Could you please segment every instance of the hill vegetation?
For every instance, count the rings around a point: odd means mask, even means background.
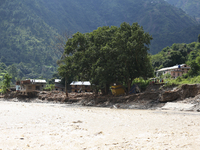
[[[199,10],[200,6],[200,1],[198,0],[166,0],[166,1],[175,6],[182,9],[183,10],[188,14],[193,17],[199,22],[200,22],[200,8]]]
[[[56,29],[60,33],[65,30],[68,30],[74,33],[78,31],[82,33],[90,32],[96,29],[100,26],[119,26],[122,22],[126,22],[130,24],[134,22],[138,22],[143,27],[145,31],[149,32],[154,38],[150,47],[150,53],[155,54],[162,50],[162,48],[166,47],[178,42],[180,31],[186,37],[183,42],[189,43],[196,39],[196,36],[200,33],[196,33],[199,31],[192,30],[197,34],[193,34],[189,31],[183,30],[190,27],[194,28],[198,30],[198,28],[193,26],[198,25],[194,18],[187,15],[182,10],[172,6],[163,0],[139,0],[141,1],[133,0],[126,0],[122,1],[118,0],[114,1],[108,1],[102,0],[98,1],[86,0],[78,0],[74,1],[66,0],[52,1],[42,0],[44,1],[38,0],[39,5],[35,5],[34,8],[31,4],[30,8],[48,24]],[[160,38],[163,34],[167,35],[164,41],[160,40]],[[172,36],[177,41],[172,41]]]
[[[164,67],[168,67],[179,64],[187,63],[188,65],[192,65],[193,62],[197,60],[195,59],[199,59],[200,55],[200,36],[199,34],[197,42],[193,42],[188,44],[182,43],[176,43],[174,44],[170,47],[165,47],[162,51],[157,54],[152,56],[152,62],[153,66],[156,70]]]
[[[74,33],[78,31],[82,33],[91,32],[101,26],[117,26],[119,27],[122,22],[126,22],[130,24],[137,22],[143,27],[145,31],[150,33],[153,37],[152,43],[149,51],[153,54],[158,52],[163,48],[176,42],[181,42],[189,43],[197,39],[195,38],[199,33],[199,28],[194,18],[189,16],[183,11],[169,4],[163,0],[122,0],[109,1],[103,0],[56,0],[20,0],[16,1],[12,0],[0,0],[0,28],[1,32],[0,43],[0,62],[3,69],[0,72],[1,79],[5,73],[8,72],[14,77],[13,81],[22,78],[51,78],[52,74],[56,72],[56,61],[61,57],[60,53],[56,51],[52,45],[55,41],[54,37],[66,30]]]
[[[200,34],[200,25],[195,25],[197,26],[191,26],[193,27],[186,28],[178,32],[172,32],[160,34],[153,34],[153,36],[154,40],[151,43],[150,50],[151,48],[151,53],[154,54],[158,53],[162,48],[163,50],[163,46],[165,47],[173,45],[175,43],[185,43],[187,44],[198,41],[197,40],[198,34]]]
[[[15,77],[21,78],[24,77],[29,78],[33,78],[41,76],[48,77],[48,73],[52,75],[51,71],[55,71],[56,63],[55,63],[58,58],[55,54],[54,50],[51,47],[51,43],[53,42],[53,38],[57,33],[38,16],[33,13],[22,1],[1,1],[0,10],[0,20],[1,18],[0,27],[1,31],[0,42],[0,61],[7,66],[11,66],[17,68],[16,70]],[[6,70],[9,71],[9,68]]]

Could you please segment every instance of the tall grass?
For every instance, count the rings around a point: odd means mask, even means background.
[[[182,77],[179,77],[175,79],[166,79],[163,81],[167,84],[164,86],[169,86],[175,84],[175,85],[190,84],[200,84],[200,76],[195,76],[197,77],[190,77],[186,78]]]

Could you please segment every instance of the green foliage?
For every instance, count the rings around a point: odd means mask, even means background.
[[[151,59],[153,67],[157,70],[158,69],[165,67],[170,67],[178,64],[182,64],[187,62],[187,63],[189,66],[192,62],[194,60],[198,62],[200,62],[200,57],[199,59],[200,54],[200,50],[199,43],[197,42],[193,42],[189,44],[181,43],[183,44],[174,44],[170,47],[167,47],[162,50],[162,51],[157,54],[152,56]],[[196,59],[197,57],[197,61]]]
[[[43,89],[47,91],[51,91],[55,89],[55,85],[53,84],[47,84],[45,88]]]
[[[189,27],[181,30],[182,31],[176,31],[172,33],[167,32],[162,34],[156,34],[152,33],[152,35],[154,39],[150,47],[152,55],[153,54],[155,54],[159,52],[164,48],[168,46],[170,46],[175,43],[190,43],[196,41],[197,37],[200,32],[200,25],[196,25],[196,26]]]
[[[113,25],[118,26],[125,21],[132,25],[133,20],[136,21],[143,26],[146,31],[153,35],[154,39],[152,42],[151,51],[154,54],[160,51],[164,47],[178,41],[173,41],[175,39],[180,39],[180,37],[178,38],[174,36],[172,41],[171,33],[179,32],[183,29],[187,28],[196,24],[195,20],[186,14],[181,10],[170,5],[166,2],[162,0],[151,1],[143,0],[106,1],[104,0],[95,1],[87,0],[89,1],[73,0],[75,1],[67,0],[61,0],[57,1],[53,0],[46,0],[24,1],[26,0],[10,1],[7,0],[0,2],[0,20],[1,18],[0,27],[1,31],[0,44],[0,57],[5,58],[3,62],[7,65],[11,65],[14,63],[24,62],[28,68],[27,62],[30,68],[39,74],[43,74],[40,71],[40,67],[50,64],[55,67],[55,63],[59,56],[58,53],[54,53],[50,43],[54,42],[54,36],[66,30],[76,33],[78,31],[82,33],[90,32],[100,26],[109,26]],[[195,35],[190,32],[186,34],[187,36],[182,36],[181,40],[186,39],[188,43]],[[159,41],[165,39],[161,42]]]
[[[2,92],[4,95],[7,91],[7,90],[10,86],[11,81],[12,77],[7,73],[8,74],[5,74],[2,87]]]
[[[38,16],[30,9],[26,1],[22,0],[18,1],[6,1],[0,5],[0,20],[1,18],[0,27],[1,31],[0,42],[0,54],[1,62],[8,66],[8,72],[13,76],[12,81],[13,82],[17,76],[18,71],[17,66],[23,63],[30,70],[39,74],[42,74],[40,66],[44,66],[50,63],[55,67],[57,63],[55,63],[58,58],[57,56],[53,55],[53,49],[49,46],[53,41],[53,37],[58,33],[48,25]],[[29,78],[30,76],[22,69],[20,72],[20,77],[24,77]],[[15,71],[13,70],[15,65]],[[11,65],[16,64],[13,66]]]
[[[132,84],[136,84],[140,86],[138,87],[140,87],[142,91],[146,91],[145,90],[149,84],[150,82],[150,80],[144,80],[144,79],[140,77],[141,78],[135,78],[132,83]]]
[[[114,26],[110,27],[106,26],[100,27],[96,30],[90,33],[83,34],[78,32],[72,36],[72,38],[67,41],[65,50],[65,54],[67,57],[63,58],[58,69],[60,77],[61,76],[64,78],[68,78],[72,75],[74,80],[89,80],[97,92],[99,89],[106,94],[111,84],[116,82],[125,83],[129,89],[134,78],[139,77],[149,77],[153,75],[153,71],[150,62],[150,58],[148,54],[148,46],[152,38],[149,34],[144,32],[143,28],[136,23],[130,25],[127,23],[122,23],[120,27],[118,28]]]
[[[188,14],[193,17],[200,22],[200,9],[199,11],[200,1],[198,0],[191,0],[187,1],[183,0],[165,0],[171,4],[175,5],[175,6],[180,8],[184,10]]]
[[[188,73],[188,75],[192,77],[200,75],[200,64],[198,64],[198,62],[194,60],[194,61],[189,62],[189,64],[191,68]],[[199,57],[198,56],[196,60],[198,60]]]
[[[56,72],[56,61],[61,57],[60,53],[53,49],[52,45],[55,45],[55,41],[54,37],[65,30],[75,33],[78,31],[82,33],[90,32],[101,26],[110,26],[114,25],[119,27],[121,23],[125,21],[132,25],[133,20],[136,21],[143,26],[144,30],[150,33],[154,38],[151,43],[150,49],[152,54],[159,52],[162,48],[173,44],[174,43],[188,43],[196,40],[196,37],[200,30],[199,26],[195,26],[197,23],[194,18],[189,16],[180,9],[170,5],[163,0],[150,1],[142,0],[104,1],[106,0],[93,1],[89,0],[85,1],[79,0],[61,0],[57,1],[53,0],[40,0],[30,1],[22,0],[14,1],[4,0],[0,2],[0,29],[1,33],[0,40],[0,62],[5,64],[9,69],[0,69],[2,73],[11,72],[13,83],[16,79],[29,78],[37,78],[41,76],[47,78],[51,78],[52,74]],[[109,52],[110,45],[104,45],[104,50]],[[165,63],[165,65],[172,63],[170,57]],[[174,57],[180,56],[179,52],[174,52],[173,58]],[[96,69],[101,73],[102,71],[102,67]],[[13,66],[13,63],[16,68],[15,72],[12,70]],[[102,35],[107,37],[110,33]],[[103,39],[100,37],[95,37],[98,39]],[[185,58],[179,58],[183,61]],[[200,44],[195,46],[200,47]],[[146,73],[150,72],[147,69]],[[102,64],[101,60],[98,62]]]
[[[163,75],[159,78],[162,79],[171,79],[171,74],[167,73]]]
[[[186,78],[182,77],[179,77],[175,79],[172,79],[166,80],[166,82],[165,86],[177,85],[188,84],[199,84],[200,82],[200,76],[193,76],[195,77],[190,77]]]

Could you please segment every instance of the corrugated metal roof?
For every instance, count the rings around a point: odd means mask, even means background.
[[[61,79],[55,79],[55,83],[57,83],[61,82]]]
[[[69,85],[90,85],[92,84],[88,81],[74,81]]]
[[[31,79],[29,80],[33,83],[47,83],[46,80],[38,79]]]
[[[175,69],[177,69],[179,65],[175,65],[175,66],[163,68],[159,70],[157,70],[157,72],[170,70]],[[182,64],[180,66],[182,67],[187,64]],[[183,67],[186,68],[188,67]],[[189,68],[190,68],[190,67],[189,66]]]

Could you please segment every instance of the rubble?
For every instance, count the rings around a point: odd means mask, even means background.
[[[168,102],[178,100],[182,100],[190,97],[194,97],[200,93],[200,85],[196,84],[188,85],[190,84],[187,84],[183,85],[179,88],[173,88],[173,90],[169,91],[165,91],[161,94],[160,98],[160,102]]]
[[[8,99],[11,101],[17,102],[20,101],[27,102],[48,103],[46,102],[57,103],[75,104],[79,105],[86,106],[105,107],[117,109],[155,109],[160,108],[164,106],[166,102],[177,102],[181,103],[194,104],[195,106],[194,111],[200,111],[200,95],[198,95],[200,91],[200,85],[195,84],[193,85],[183,85],[179,87],[175,86],[164,88],[162,84],[155,84],[147,86],[146,92],[129,95],[118,96],[108,95],[104,96],[100,95],[96,95],[90,92],[82,93],[69,93],[67,98],[65,92],[59,91],[35,91],[31,94],[27,95],[21,95],[16,92],[10,92],[4,95],[4,99]]]

